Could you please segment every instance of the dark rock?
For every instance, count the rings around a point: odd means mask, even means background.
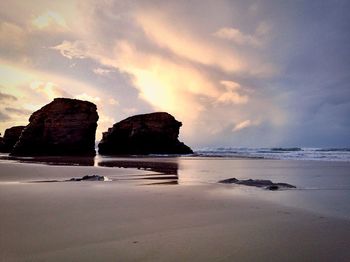
[[[66,181],[108,181],[108,178],[104,176],[94,175],[87,175],[80,178],[73,178],[69,180]]]
[[[1,132],[0,134],[0,152],[3,152],[4,148],[3,136],[2,138],[1,136]]]
[[[25,126],[15,126],[5,130],[4,136],[2,139],[2,145],[0,149],[0,152],[7,152],[5,153],[11,152],[11,151],[18,140]]]
[[[45,183],[62,182],[71,182],[88,181],[110,181],[107,176],[91,175],[87,175],[80,178],[72,178],[68,180],[46,180],[32,181],[28,183]]]
[[[260,179],[255,180],[251,179],[246,179],[248,180],[241,180],[236,183],[239,184],[250,186],[263,187],[274,185],[274,183],[272,181],[268,180],[258,180]]]
[[[273,191],[280,189],[281,188],[277,185],[271,185],[266,188],[267,189]]]
[[[295,186],[285,183],[273,183],[272,181],[268,180],[262,180],[256,179],[258,180],[251,179],[243,180],[239,180],[235,178],[231,178],[227,179],[219,181],[219,183],[230,184],[236,184],[250,186],[260,187],[271,190],[277,190],[283,188],[296,188]]]
[[[235,178],[228,178],[230,179],[225,179],[218,182],[221,183],[228,184],[237,183],[239,180]]]
[[[296,186],[285,183],[277,183],[273,184],[283,188],[296,188]]]
[[[178,163],[176,162],[165,162],[141,161],[129,160],[131,161],[125,160],[110,160],[106,161],[102,161],[98,163],[98,166],[108,167],[129,168],[135,168],[143,170],[153,171],[157,173],[159,173],[167,175],[173,175],[177,176],[178,174]]]
[[[71,155],[88,156],[95,155],[94,144],[95,146],[95,135],[98,117],[96,105],[90,102],[73,99],[63,98],[57,98],[53,101],[31,115],[28,126],[23,131],[19,140],[10,154],[16,156],[28,156],[51,155],[61,156],[66,155]]]
[[[141,155],[150,154],[189,154],[194,152],[187,146],[178,140],[179,130],[183,123],[177,121],[172,115],[164,112],[155,112],[157,113],[146,114],[133,116],[113,125],[107,132],[103,133],[103,140],[98,144],[100,154],[111,155],[118,155],[122,154],[126,155],[131,154]]]

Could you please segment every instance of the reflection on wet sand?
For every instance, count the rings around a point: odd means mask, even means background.
[[[111,180],[140,181],[147,181],[148,179],[147,185],[156,184],[178,184],[178,164],[176,158],[175,160],[167,161],[165,157],[157,161],[153,158],[143,157],[135,157],[113,158],[98,156],[94,157],[52,156],[21,157],[20,157],[14,157],[6,155],[4,156],[0,156],[0,160],[11,160],[24,163],[36,163],[49,165],[80,166],[95,166],[115,168],[128,168],[156,172],[139,175],[128,175]],[[34,181],[37,182],[63,182],[58,180],[51,180],[49,181]]]
[[[28,163],[39,163],[49,165],[53,165],[74,166],[94,166],[95,162],[95,161],[94,157],[83,157],[69,156],[71,157],[63,156],[44,156],[24,157],[2,156],[1,155],[0,159],[7,160],[13,160],[17,162]]]
[[[127,160],[116,160],[104,161],[98,162],[98,166],[108,167],[129,168],[133,168],[156,172],[156,174],[151,174],[139,176],[136,176],[132,178],[128,178],[128,180],[158,180],[163,182],[150,183],[146,183],[149,185],[158,184],[178,184],[178,162],[153,162],[146,159],[138,160],[140,159],[136,159],[131,161]]]

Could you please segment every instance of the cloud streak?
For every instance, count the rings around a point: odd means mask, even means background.
[[[1,102],[12,101],[16,101],[17,99],[15,96],[8,94],[0,92],[0,100]]]
[[[251,121],[250,120],[246,120],[244,121],[239,123],[235,125],[233,129],[231,130],[234,132],[235,132],[248,127],[251,125]]]
[[[6,107],[5,109],[8,113],[17,115],[21,115],[28,116],[32,114],[32,111],[30,110],[22,109],[18,108]]]

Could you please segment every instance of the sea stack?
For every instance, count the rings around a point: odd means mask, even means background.
[[[133,116],[114,124],[112,128],[109,128],[107,132],[103,133],[102,141],[98,145],[100,154],[107,155],[126,155],[169,154],[189,154],[194,152],[187,146],[178,140],[179,130],[182,125],[182,123],[178,121],[171,115],[165,112],[158,112],[154,113]]]
[[[65,156],[69,155],[86,156],[95,156],[95,136],[98,117],[96,105],[90,102],[66,98],[55,98],[52,102],[46,105],[31,115],[28,126],[23,130],[19,140],[10,154],[14,156]]]
[[[0,133],[0,152],[3,152],[4,151],[4,147],[3,136],[2,138]]]
[[[0,152],[4,152],[7,153],[11,152],[11,151],[18,140],[25,126],[15,126],[5,130],[4,136],[2,139],[2,144],[0,148]]]

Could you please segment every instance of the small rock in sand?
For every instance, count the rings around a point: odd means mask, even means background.
[[[110,180],[108,178],[104,176],[94,175],[87,175],[80,178],[73,178],[69,180],[66,181],[106,181]]]
[[[230,179],[226,179],[219,181],[219,183],[230,184],[236,184],[249,186],[262,187],[266,189],[274,191],[275,190],[290,188],[296,188],[295,186],[285,183],[273,183],[272,181],[268,180],[262,180],[258,179],[254,180],[254,179],[241,180],[234,178],[228,178]]]

